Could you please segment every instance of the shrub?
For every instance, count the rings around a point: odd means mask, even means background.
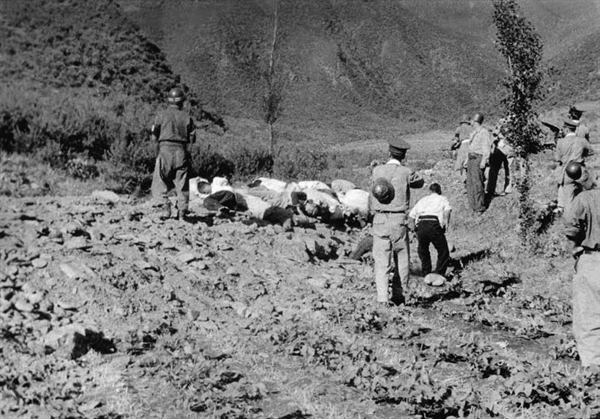
[[[286,148],[282,148],[276,157],[273,171],[275,176],[282,179],[289,180],[316,179],[328,168],[328,158],[326,153],[322,151],[309,148],[309,145]]]
[[[256,149],[252,149],[245,147],[232,155],[232,159],[235,166],[235,174],[241,177],[245,177],[263,174],[269,174],[273,172],[274,162],[273,155],[268,150],[260,148]]]

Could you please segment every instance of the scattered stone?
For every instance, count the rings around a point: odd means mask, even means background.
[[[99,191],[97,190],[92,192],[91,197],[96,199],[101,200],[112,202],[116,202],[120,201],[120,197],[115,193],[111,191],[105,190]]]
[[[82,250],[91,248],[92,246],[87,240],[86,238],[82,237],[76,237],[69,240],[64,243],[65,248],[69,249],[70,250]]]
[[[446,279],[442,276],[438,274],[432,273],[429,274],[424,277],[424,282],[428,285],[435,287],[439,287],[444,285],[446,281]]]
[[[48,261],[45,259],[39,258],[32,260],[32,266],[38,269],[40,269],[45,267],[48,265]]]
[[[177,258],[180,262],[187,264],[195,261],[199,259],[198,255],[196,255],[192,253],[187,252],[183,252],[178,255]]]
[[[328,283],[328,279],[323,277],[319,277],[315,278],[311,277],[307,281],[310,285],[315,287],[318,288],[327,288]]]

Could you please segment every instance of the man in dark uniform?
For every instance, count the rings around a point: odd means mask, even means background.
[[[168,195],[171,190],[175,189],[177,194],[177,219],[183,219],[186,215],[188,210],[189,194],[188,173],[190,162],[188,144],[195,142],[195,124],[188,112],[183,110],[185,95],[181,88],[172,88],[168,95],[168,108],[157,113],[152,128],[153,139],[159,142],[159,154],[156,161],[152,184],[152,193],[154,201],[164,208],[164,218],[171,218],[171,207]]]
[[[579,170],[571,170],[565,171],[573,181],[579,183],[582,190],[574,199],[570,211],[565,214],[565,234],[574,244],[573,254],[576,259],[575,272],[573,279],[573,330],[579,355],[584,366],[595,365],[600,366],[600,277],[598,273],[600,269],[600,189],[593,189],[596,185],[596,173],[577,163],[570,163],[571,166],[580,165]]]
[[[389,154],[391,158],[387,163],[374,167],[372,174],[372,187],[369,199],[369,210],[374,214],[372,231],[373,235],[373,251],[375,278],[378,302],[399,304],[404,302],[403,290],[407,290],[409,275],[409,240],[407,228],[407,213],[410,203],[410,188],[421,188],[424,182],[420,176],[410,169],[402,165],[406,152],[411,147],[408,143],[400,139],[389,142]],[[390,185],[391,192],[382,196],[377,192],[382,184]],[[392,282],[391,299],[388,288],[391,278]]]

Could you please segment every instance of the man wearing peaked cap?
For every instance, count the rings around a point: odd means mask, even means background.
[[[564,137],[558,140],[555,153],[555,160],[558,164],[556,171],[556,179],[558,186],[557,212],[562,213],[568,211],[577,191],[577,186],[574,180],[565,174],[565,170],[569,163],[576,162],[585,165],[586,158],[594,154],[594,152],[589,142],[585,139],[576,135],[576,124],[570,119],[564,119],[563,124],[565,133]]]
[[[568,113],[569,117],[573,122],[576,126],[575,132],[578,137],[582,137],[589,141],[589,136],[590,132],[587,126],[581,122],[581,118],[584,111],[579,109],[574,106],[571,106]]]
[[[390,153],[396,153],[396,154],[400,153],[405,152],[411,148],[411,145],[407,142],[401,139],[397,139],[389,141],[389,149]]]
[[[372,185],[369,197],[369,210],[374,214],[372,226],[374,270],[377,294],[377,302],[387,304],[391,303],[398,304],[403,302],[407,289],[409,277],[409,239],[407,227],[407,214],[410,202],[410,188],[419,188],[423,186],[423,179],[413,171],[402,164],[407,151],[411,146],[401,138],[389,142],[389,150],[390,160],[385,164],[379,165],[373,168],[372,177]],[[387,193],[381,193],[381,184],[385,184]],[[388,289],[391,281],[391,297]]]

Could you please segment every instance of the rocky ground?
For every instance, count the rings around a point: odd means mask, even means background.
[[[0,416],[49,418],[302,418],[593,417],[600,409],[598,374],[580,369],[570,330],[569,258],[554,255],[538,261],[512,255],[509,244],[484,247],[477,241],[493,222],[494,212],[475,222],[458,216],[451,239],[457,245],[450,283],[440,288],[424,287],[418,277],[418,261],[413,251],[416,292],[401,308],[376,306],[370,257],[357,262],[346,257],[368,230],[338,229],[319,223],[287,233],[277,226],[257,222],[242,214],[230,216],[198,212],[189,222],[161,221],[147,201],[100,190],[85,196],[47,197],[36,188],[26,197],[0,197]],[[461,185],[456,181],[447,190],[462,206]],[[508,213],[515,203],[507,198],[497,206]],[[8,179],[23,189],[34,183]]]

